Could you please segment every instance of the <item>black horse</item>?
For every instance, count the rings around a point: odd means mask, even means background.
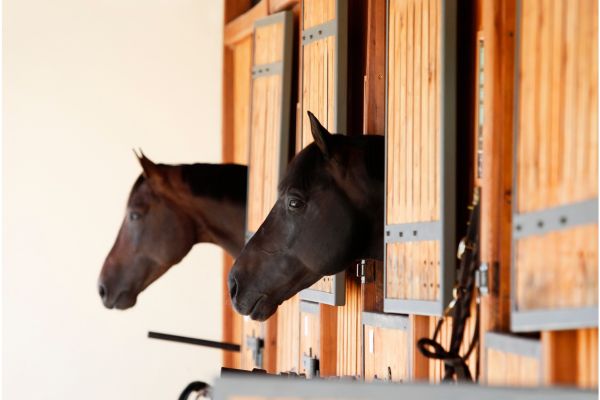
[[[301,151],[292,161],[279,187],[279,197],[266,219],[239,255],[230,273],[228,281],[232,302],[237,311],[256,320],[265,320],[274,313],[281,303],[326,275],[331,275],[346,269],[355,260],[363,258],[383,259],[384,159],[384,137],[372,135],[356,137],[330,134],[320,123],[313,114],[308,112],[314,142]]]

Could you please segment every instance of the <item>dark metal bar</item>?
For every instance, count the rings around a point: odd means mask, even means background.
[[[241,351],[241,346],[237,344],[232,343],[212,341],[210,340],[193,338],[175,335],[161,333],[150,331],[149,330],[148,335],[149,338],[158,339],[183,343],[196,345],[213,348],[221,349],[226,351],[239,352]]]

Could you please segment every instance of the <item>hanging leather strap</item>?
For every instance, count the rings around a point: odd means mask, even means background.
[[[418,350],[426,357],[444,361],[445,368],[444,381],[453,381],[455,376],[458,381],[474,381],[466,362],[478,342],[479,309],[477,305],[476,325],[469,349],[463,357],[459,353],[463,341],[466,324],[471,314],[471,304],[475,287],[475,278],[479,263],[478,253],[479,231],[479,217],[480,211],[478,189],[476,187],[465,239],[460,242],[458,255],[460,259],[460,264],[458,270],[458,277],[453,292],[454,298],[446,310],[445,315],[439,320],[432,338],[422,338],[417,343]],[[438,341],[438,336],[445,318],[452,316],[452,329],[449,349],[447,351]]]

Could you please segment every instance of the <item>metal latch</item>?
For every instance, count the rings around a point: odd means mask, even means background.
[[[489,295],[489,265],[486,263],[481,263],[476,273],[475,280],[476,286],[478,289],[480,295]]]
[[[313,357],[312,352],[312,348],[309,348],[309,355],[303,354],[303,365],[305,372],[307,378],[311,378],[318,377],[320,372],[319,359],[315,357]]]
[[[356,276],[361,279],[361,284],[370,283],[375,282],[375,262],[370,262],[366,259],[362,259],[356,266]]]
[[[246,339],[246,346],[252,350],[252,355],[255,365],[262,368],[263,362],[264,339],[257,337],[253,337],[247,336]]]

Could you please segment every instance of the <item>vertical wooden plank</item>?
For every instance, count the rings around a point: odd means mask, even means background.
[[[385,128],[385,50],[386,0],[368,0],[367,8],[366,57],[366,85],[364,97],[364,133],[383,135]]]
[[[514,70],[514,42],[516,23],[516,2],[495,2],[481,1],[481,19],[485,50],[484,90],[483,163],[481,197],[481,201],[480,252],[481,261],[488,264],[490,294],[481,299],[481,323],[480,328],[481,346],[485,349],[485,332],[495,330],[507,330],[509,325],[511,245],[512,227],[511,223],[512,211],[511,195],[512,189],[512,150]],[[489,371],[486,364],[481,364],[482,376],[489,376]]]
[[[552,332],[542,332],[541,335],[544,366],[543,371],[544,383],[548,385],[574,385],[577,380],[577,352],[573,351],[577,340],[577,336],[576,331],[556,331]]]
[[[430,329],[430,325],[434,318],[424,316],[410,315],[410,342],[409,340],[410,346],[409,356],[411,359],[411,380],[416,381],[425,381],[429,379],[431,373],[428,359],[423,356],[419,351],[416,351],[416,344],[418,340],[424,337],[429,337]]]
[[[321,330],[320,351],[321,356],[320,363],[320,371],[322,377],[335,376],[337,371],[336,361],[337,359],[337,319],[338,315],[336,311],[336,307],[320,304],[320,326]]]

